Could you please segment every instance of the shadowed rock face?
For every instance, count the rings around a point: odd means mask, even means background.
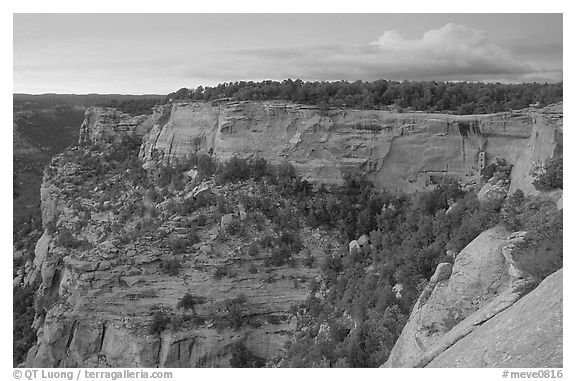
[[[497,226],[482,233],[457,255],[450,277],[433,277],[415,305],[408,321],[394,347],[384,367],[562,367],[562,270],[550,276],[531,292],[525,294],[535,286],[535,279],[529,274],[519,270],[506,252],[520,240],[517,233],[511,234],[501,226]]]
[[[461,116],[443,114],[401,113],[373,110],[332,110],[322,113],[317,108],[283,102],[231,102],[219,104],[192,102],[158,106],[152,116],[131,117],[110,109],[94,108],[88,109],[80,140],[98,141],[107,136],[118,136],[130,130],[144,136],[141,156],[145,162],[168,161],[199,151],[212,149],[217,156],[224,160],[236,155],[247,157],[259,156],[275,162],[286,160],[292,162],[306,179],[317,184],[341,184],[346,173],[354,170],[364,171],[378,185],[392,191],[414,192],[432,187],[446,176],[473,182],[478,179],[481,169],[498,156],[515,165],[521,155],[528,155],[525,150],[536,129],[547,136],[558,134],[557,120],[533,110],[489,115]],[[555,141],[542,142],[538,160],[545,160],[548,151],[555,149]],[[531,167],[530,160],[528,166],[519,169],[513,174],[517,177],[523,177]]]
[[[14,121],[13,126],[13,155],[22,155],[39,153],[40,149],[31,141],[20,132],[18,125]]]

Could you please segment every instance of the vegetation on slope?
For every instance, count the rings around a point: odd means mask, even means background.
[[[554,157],[547,160],[546,161],[542,170],[536,177],[533,184],[537,190],[547,191],[555,189],[563,189],[563,155],[558,156]]]
[[[344,247],[340,256],[327,257],[322,265],[325,281],[322,290],[315,284],[311,286],[312,295],[304,305],[294,306],[295,314],[307,322],[308,327],[293,344],[288,346],[283,366],[308,367],[326,366],[377,367],[385,362],[409,315],[415,301],[440,262],[452,262],[453,258],[444,254],[449,250],[460,251],[480,233],[498,223],[504,223],[511,231],[526,230],[525,240],[514,248],[513,257],[523,269],[542,279],[562,267],[562,213],[547,199],[536,197],[525,197],[521,191],[505,201],[479,202],[474,192],[465,192],[456,184],[450,183],[438,186],[434,191],[410,197],[392,197],[384,192],[377,192],[367,183],[361,187],[357,181],[350,180],[341,192],[327,197],[320,194],[310,201],[314,211],[313,216],[319,223],[340,227],[342,233],[352,237],[369,232],[371,244],[350,252]],[[395,285],[401,285],[401,292],[395,292]]]

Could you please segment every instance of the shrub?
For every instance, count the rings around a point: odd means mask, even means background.
[[[76,249],[79,248],[90,248],[92,245],[88,241],[76,239],[72,234],[67,228],[63,228],[60,232],[57,240],[58,244],[66,248]]]
[[[49,234],[52,234],[56,232],[56,218],[52,218],[46,225],[46,229]]]
[[[233,368],[257,368],[264,367],[266,363],[266,360],[251,353],[246,347],[243,342],[237,342],[231,345],[231,353],[230,366]]]
[[[315,258],[311,255],[311,253],[310,249],[306,249],[305,257],[303,263],[305,266],[310,268],[314,267],[315,262]]]
[[[198,243],[202,241],[201,240],[198,234],[195,230],[190,230],[187,235],[188,245],[193,245]]]
[[[278,214],[275,220],[278,226],[277,227],[278,230],[295,230],[299,228],[299,223],[298,218],[288,211],[283,211]]]
[[[203,180],[210,177],[216,172],[217,166],[217,162],[209,156],[205,154],[202,154],[197,157],[197,166],[198,176],[200,180]]]
[[[203,297],[196,296],[189,293],[186,293],[180,300],[177,305],[177,308],[181,309],[190,310],[194,311],[197,304],[201,304],[205,302],[205,298]]]
[[[519,214],[515,220],[520,222],[518,228],[527,231],[523,241],[517,244],[513,250],[512,255],[522,268],[541,279],[542,279],[563,267],[563,211],[557,209],[553,202],[549,200],[535,197],[528,197],[523,206],[515,211]]]
[[[166,316],[163,312],[156,312],[153,316],[153,317],[152,323],[148,331],[152,334],[159,334],[167,327],[171,320],[170,317]]]
[[[244,225],[239,219],[235,218],[231,222],[226,229],[226,231],[230,234],[234,236],[239,236],[243,234],[244,232]]]
[[[252,263],[249,268],[248,270],[250,274],[254,274],[258,273],[258,271],[257,266],[253,263]]]
[[[289,232],[283,232],[280,236],[278,240],[279,241],[279,245],[285,245],[293,251],[298,252],[304,248],[301,238],[298,234],[299,233]]]
[[[227,311],[226,318],[229,324],[229,327],[233,329],[239,329],[243,325],[244,321],[244,306],[246,302],[246,297],[242,295],[235,298],[231,299],[226,302],[226,307]]]
[[[224,266],[219,266],[215,271],[213,275],[214,278],[218,280],[221,279],[221,278],[229,275],[228,269]]]
[[[539,190],[545,191],[554,189],[563,188],[563,156],[556,157],[546,160],[542,173],[537,176],[533,182],[533,185]]]
[[[174,276],[178,275],[182,267],[182,265],[180,261],[176,259],[164,259],[161,264],[161,268],[169,275]]]
[[[501,158],[496,158],[495,162],[485,166],[481,173],[483,180],[487,182],[493,177],[495,177],[499,180],[500,179],[508,179],[510,175],[512,169],[512,165],[507,165],[505,159]]]
[[[244,159],[234,156],[220,167],[219,172],[216,177],[216,182],[220,184],[224,184],[230,182],[235,182],[248,179],[250,176],[251,171],[250,166],[246,159]]]
[[[262,158],[258,158],[252,163],[251,170],[251,175],[255,180],[259,180],[265,176],[269,175],[269,166],[266,160]]]
[[[237,297],[227,299],[212,305],[209,314],[209,319],[213,320],[218,329],[227,328],[238,329],[245,323],[244,310],[246,301],[246,297],[242,294]]]
[[[250,218],[253,222],[254,222],[255,226],[258,231],[263,231],[265,227],[266,221],[266,217],[260,212],[253,212],[249,214]]]
[[[513,195],[508,197],[505,201],[500,211],[501,215],[501,220],[504,224],[508,230],[514,231],[519,230],[522,226],[522,221],[521,216],[523,212],[524,208],[525,199],[524,193],[518,188]]]
[[[172,238],[170,241],[171,248],[173,254],[179,254],[184,253],[187,247],[186,241],[183,240],[179,238]]]
[[[207,218],[205,214],[199,214],[196,220],[197,225],[198,223],[198,226],[205,226],[207,223]]]
[[[248,255],[251,255],[249,256],[254,257],[258,255],[258,246],[256,242],[254,242],[250,244],[248,248]]]
[[[287,245],[281,245],[280,247],[273,250],[271,255],[268,260],[268,264],[274,266],[280,266],[288,262],[292,257],[292,252]]]
[[[270,248],[274,247],[274,239],[271,235],[267,235],[260,239],[260,245],[264,248]]]

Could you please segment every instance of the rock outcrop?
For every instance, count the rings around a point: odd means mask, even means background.
[[[99,141],[108,136],[117,137],[128,131],[135,131],[140,135],[145,134],[141,156],[148,163],[160,161],[169,162],[174,158],[182,158],[191,153],[211,150],[224,161],[234,155],[263,157],[274,162],[285,160],[292,162],[306,179],[317,184],[340,184],[347,173],[353,170],[363,171],[378,185],[392,191],[413,192],[434,186],[446,176],[474,182],[484,166],[497,157],[504,158],[509,165],[517,163],[521,155],[528,155],[524,149],[542,134],[553,136],[558,134],[558,120],[533,109],[512,113],[460,116],[443,114],[405,113],[371,110],[331,110],[322,113],[318,108],[282,102],[225,102],[221,103],[181,102],[157,107],[153,115],[138,117],[131,117],[109,109],[89,108],[81,133],[81,140]],[[529,168],[519,168],[514,174],[515,184],[521,182]],[[545,156],[547,149],[537,150]]]
[[[484,203],[489,202],[502,202],[507,196],[509,188],[509,182],[507,179],[503,179],[495,181],[495,179],[492,179],[484,185],[480,190],[477,195],[479,201]]]
[[[285,344],[300,327],[290,308],[305,301],[310,292],[307,285],[321,273],[317,266],[303,266],[305,253],[318,262],[335,238],[327,232],[303,230],[301,234],[304,251],[292,255],[301,265],[267,265],[270,249],[261,247],[256,253],[248,251],[251,241],[273,233],[274,225],[263,216],[257,229],[238,197],[262,197],[262,186],[217,186],[209,182],[203,183],[204,190],[236,207],[225,216],[227,223],[241,218],[245,236],[234,236],[220,228],[220,215],[213,204],[185,214],[161,213],[156,219],[160,224],[155,230],[127,239],[126,234],[135,230],[141,218],[125,211],[127,204],[136,201],[156,210],[151,201],[138,199],[139,189],[125,189],[119,197],[110,198],[106,190],[120,181],[118,175],[108,174],[89,185],[88,175],[77,162],[57,156],[45,174],[42,195],[42,208],[45,232],[36,247],[36,257],[25,275],[27,284],[40,283],[36,298],[37,310],[34,326],[37,330],[37,344],[29,351],[26,366],[31,367],[215,367],[230,366],[233,345],[240,342],[253,357],[268,359],[281,355]],[[198,234],[194,244],[175,252],[170,241],[178,237],[184,239],[192,230]],[[197,299],[191,310],[176,307],[186,293]],[[158,315],[170,320],[155,331],[150,330]],[[122,212],[129,218],[122,223],[126,229],[123,233],[116,233]],[[202,214],[205,221],[195,230],[189,228]],[[185,189],[169,200],[182,199],[189,190]],[[172,274],[168,266],[175,263],[180,267]],[[81,178],[86,182],[80,187],[75,185]]]
[[[409,318],[384,367],[424,367],[428,366],[451,367],[562,367],[562,291],[561,270],[544,281],[536,290],[528,292],[536,286],[535,278],[518,267],[509,254],[511,249],[521,238],[523,234],[511,233],[499,225],[482,233],[457,255],[451,274],[449,264],[441,264],[416,303]],[[531,353],[534,347],[537,353]],[[539,361],[533,361],[540,355]]]
[[[79,137],[79,143],[99,144],[120,143],[124,137],[130,137],[134,136],[141,137],[145,135],[152,127],[155,120],[153,115],[147,115],[133,116],[109,107],[89,107],[85,113],[85,119],[80,128]]]

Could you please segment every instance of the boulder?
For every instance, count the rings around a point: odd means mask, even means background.
[[[359,241],[354,240],[349,243],[349,252],[351,253],[356,250],[360,250],[361,248],[358,242]]]
[[[430,282],[435,283],[436,283],[449,279],[452,272],[453,265],[450,263],[439,263],[433,275],[430,280]]]
[[[242,221],[246,220],[247,216],[247,214],[245,208],[242,204],[239,204],[238,207],[238,211],[240,220]]]
[[[477,197],[480,202],[499,202],[503,201],[506,197],[508,193],[509,183],[507,180],[501,179],[495,183],[491,182],[486,183],[481,189],[478,193]]]
[[[368,244],[369,243],[369,239],[367,235],[363,234],[357,241],[360,246],[364,246]]]
[[[187,172],[186,173],[187,176],[193,181],[197,178],[198,172],[196,169],[192,169]]]

